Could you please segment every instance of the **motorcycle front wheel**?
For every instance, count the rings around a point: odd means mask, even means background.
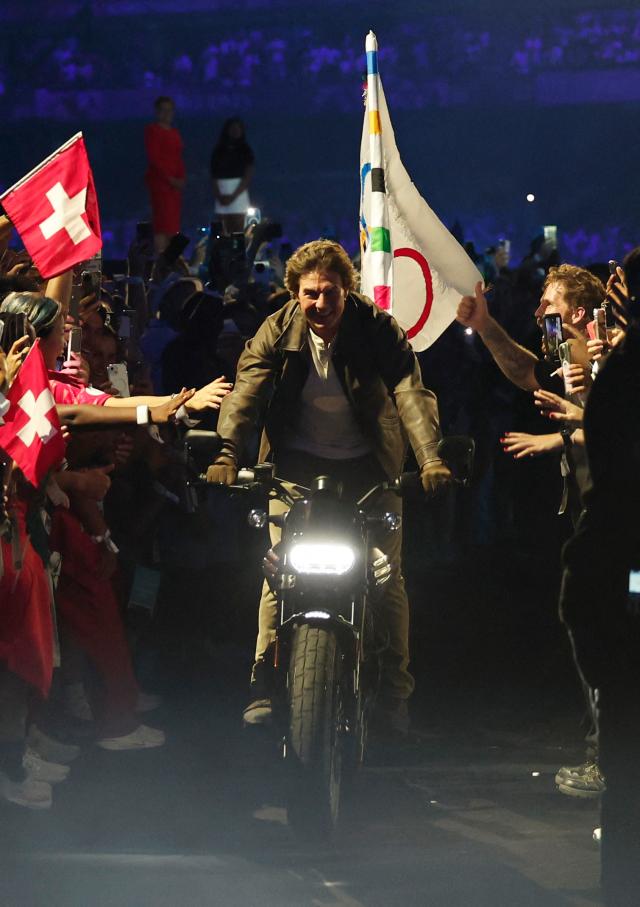
[[[328,838],[338,823],[342,769],[342,738],[343,710],[340,680],[341,655],[335,634],[331,629],[308,625],[300,625],[294,629],[291,641],[288,690],[289,720],[286,755],[291,771],[287,781],[287,806],[289,823],[293,829],[308,837],[317,838]]]

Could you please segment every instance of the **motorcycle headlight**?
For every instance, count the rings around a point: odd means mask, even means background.
[[[298,574],[342,575],[346,573],[352,568],[355,561],[355,552],[350,546],[343,544],[331,544],[299,543],[292,546],[289,552],[288,560]]]

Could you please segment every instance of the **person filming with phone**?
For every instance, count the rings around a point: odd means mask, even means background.
[[[513,340],[491,315],[482,285],[477,283],[475,295],[462,297],[456,319],[463,325],[476,331],[503,373],[513,384],[526,391],[548,390],[567,394],[574,402],[589,391],[591,368],[587,326],[593,309],[601,305],[605,296],[605,288],[599,279],[585,269],[564,264],[550,269],[543,286],[541,299],[535,315],[543,334],[541,355],[537,356]],[[581,441],[581,436],[564,430],[550,434],[534,435],[509,431],[502,440],[505,451],[518,458],[559,451]]]
[[[602,306],[606,291],[601,281],[588,270],[567,264],[550,268],[543,285],[541,299],[534,315],[542,332],[540,357],[515,342],[490,314],[487,299],[479,282],[474,296],[463,297],[459,305],[457,316],[459,322],[476,330],[504,375],[514,384],[524,390],[534,392],[537,407],[559,426],[553,433],[533,434],[510,431],[501,439],[502,449],[516,459],[546,455],[558,455],[562,482],[562,495],[558,514],[568,513],[575,527],[583,508],[582,496],[589,483],[589,471],[584,444],[582,421],[584,404],[591,386],[591,369],[588,326],[593,311]],[[593,691],[583,683],[586,708],[591,717],[591,727],[586,738],[588,746],[586,762],[579,766],[562,766],[556,776],[559,790],[569,796],[598,797],[605,786],[598,764],[598,734]]]

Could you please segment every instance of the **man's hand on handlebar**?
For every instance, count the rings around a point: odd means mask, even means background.
[[[434,460],[425,464],[422,468],[420,473],[420,477],[423,489],[428,498],[434,497],[440,494],[453,483],[453,477],[451,472],[442,460]]]
[[[220,456],[207,468],[206,479],[207,483],[216,484],[233,485],[237,481],[238,473],[237,465],[234,459],[228,456]]]

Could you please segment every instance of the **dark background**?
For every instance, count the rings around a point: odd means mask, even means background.
[[[638,204],[636,110],[640,92],[640,9],[633,3],[586,5],[568,0],[531,4],[501,0],[439,4],[404,0],[393,3],[226,2],[147,0],[42,3],[36,0],[15,6],[6,16],[0,39],[0,112],[4,132],[0,150],[0,183],[7,186],[78,129],[84,130],[98,186],[107,254],[121,255],[136,220],[148,216],[141,131],[157,94],[170,94],[178,104],[177,124],[185,140],[189,182],[185,195],[184,228],[188,234],[211,219],[212,207],[207,168],[210,151],[224,118],[237,113],[244,117],[258,163],[252,198],[268,216],[281,221],[293,243],[330,233],[355,249],[364,36],[371,27],[379,38],[381,72],[400,149],[407,168],[433,208],[450,227],[457,218],[480,251],[501,236],[511,237],[518,257],[542,223],[558,224],[564,258],[579,263],[618,257],[639,238],[633,216]]]

